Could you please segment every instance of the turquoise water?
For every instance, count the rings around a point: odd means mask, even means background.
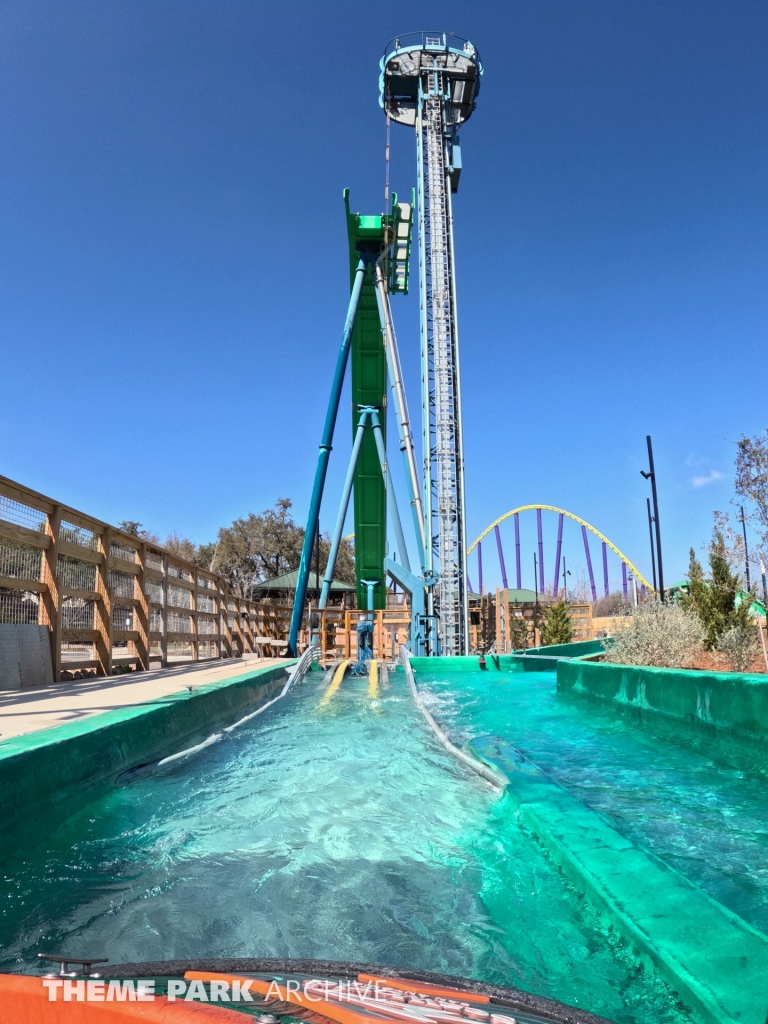
[[[323,705],[324,682],[313,673],[288,698],[213,746],[111,794],[68,821],[33,855],[6,868],[0,951],[2,970],[35,970],[32,959],[38,950],[109,956],[112,962],[218,956],[329,957],[440,971],[516,986],[590,1009],[623,1024],[679,1024],[686,1020],[666,986],[628,950],[612,941],[533,838],[519,828],[492,789],[461,767],[435,741],[408,695],[402,674],[393,675],[377,701],[367,697],[367,680],[346,680],[332,701]],[[457,716],[470,706],[443,689],[440,706]]]
[[[435,673],[423,671],[417,675],[429,708],[457,739],[495,732],[504,737],[564,784],[585,804],[603,813],[619,831],[666,860],[720,902],[763,931],[768,933],[768,782],[764,760],[748,756],[723,758],[707,739],[682,745],[665,740],[652,728],[634,722],[599,704],[557,696],[555,673]]]

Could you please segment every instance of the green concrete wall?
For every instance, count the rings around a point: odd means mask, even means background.
[[[528,657],[512,655],[486,655],[486,670],[492,672],[500,671],[509,672],[531,672],[554,671],[558,663],[557,658],[544,656]],[[455,657],[413,657],[410,660],[415,673],[419,671],[432,675],[436,673],[469,672],[479,672],[479,656],[459,656]]]
[[[602,654],[604,651],[601,641],[597,639],[582,641],[575,641],[565,644],[551,645],[528,649],[527,653],[532,654],[541,652],[543,654],[560,657],[574,658],[587,656],[595,654]]]
[[[558,661],[557,666],[557,692],[610,704],[639,719],[648,718],[672,724],[681,731],[703,733],[768,752],[768,676],[654,668],[578,661]]]
[[[113,788],[117,777],[126,771],[194,745],[274,695],[284,685],[287,664],[276,667],[263,667],[236,677],[167,696],[0,742],[0,855],[27,850],[49,834],[66,819]]]
[[[559,865],[604,914],[608,923],[652,959],[691,1010],[694,1018],[707,1024],[764,1024],[768,1003],[768,938],[701,891],[673,868],[619,834],[602,816],[586,807],[565,788],[499,737],[480,737],[472,741],[469,748],[486,763],[500,770],[510,780],[503,797],[525,826],[539,836]]]

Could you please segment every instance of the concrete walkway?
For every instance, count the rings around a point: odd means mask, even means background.
[[[137,704],[183,690],[246,674],[249,670],[266,664],[277,665],[288,660],[277,658],[249,659],[230,659],[183,664],[166,668],[117,676],[85,679],[13,691],[0,691],[0,741],[115,709]]]

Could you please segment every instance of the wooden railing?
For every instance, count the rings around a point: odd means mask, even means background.
[[[410,634],[410,614],[407,605],[397,608],[388,608],[369,613],[363,610],[355,610],[327,609],[320,613],[320,622],[319,637],[323,658],[332,658],[357,659],[357,623],[372,614],[374,618],[373,639],[373,657],[391,660],[397,658],[400,645],[406,642]]]
[[[153,660],[164,666],[172,662],[236,656],[245,653],[283,654],[291,615],[291,606],[257,603],[234,596],[223,577],[173,555],[168,551],[0,476],[0,624],[40,624],[49,629],[54,681],[70,677],[76,670],[103,676],[131,669],[148,669]]]

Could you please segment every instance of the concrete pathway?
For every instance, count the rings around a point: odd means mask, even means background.
[[[165,668],[104,678],[92,678],[11,691],[0,691],[0,741],[26,734],[118,708],[140,703],[186,689],[220,681],[247,673],[250,669],[267,664],[280,664],[288,659],[277,658],[249,659],[230,659],[182,664]]]

